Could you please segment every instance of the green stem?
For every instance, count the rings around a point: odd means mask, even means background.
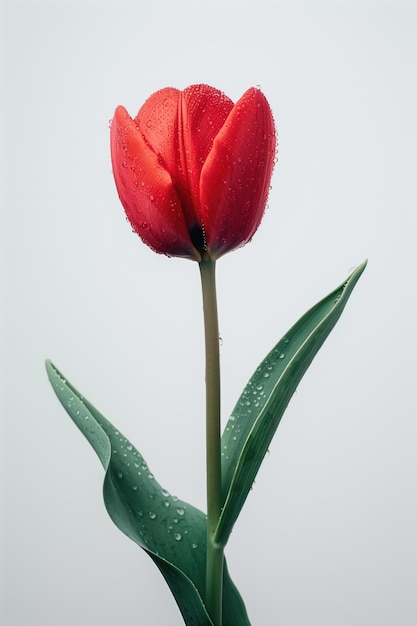
[[[207,543],[206,566],[206,608],[215,626],[222,626],[223,560],[223,548],[215,544],[213,540],[216,527],[220,516],[222,503],[221,495],[220,406],[220,380],[219,339],[217,305],[215,277],[215,262],[205,257],[200,263],[200,269],[202,288],[205,334],[206,370],[206,441],[207,491]]]

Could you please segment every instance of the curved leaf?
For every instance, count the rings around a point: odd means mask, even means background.
[[[147,552],[161,571],[175,598],[187,625],[200,626],[213,626],[204,606],[206,545],[206,516],[196,508],[168,493],[155,479],[143,457],[122,434],[91,405],[60,373],[48,360],[46,366],[49,379],[62,405],[95,450],[105,470],[103,493],[107,511],[117,527]],[[224,626],[250,626],[244,604],[225,567],[224,582],[224,603],[223,616]]]
[[[224,546],[247,497],[262,461],[289,401],[310,364],[338,320],[354,288],[366,265],[365,260],[348,278],[343,284],[307,312],[286,334],[260,364],[245,388],[229,419],[222,437],[222,471],[223,509],[215,535],[215,541]]]

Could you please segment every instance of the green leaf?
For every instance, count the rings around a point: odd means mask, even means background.
[[[222,437],[222,471],[223,509],[215,535],[215,541],[221,545],[225,545],[250,490],[259,468],[290,399],[313,359],[338,320],[354,288],[366,265],[365,261],[353,272],[343,284],[307,312],[286,334],[260,364],[245,388],[229,419]]]
[[[198,509],[168,493],[155,479],[143,457],[122,434],[91,405],[62,375],[48,360],[46,366],[49,379],[62,405],[95,450],[105,470],[103,494],[106,508],[111,518],[118,528],[145,550],[159,568],[174,595],[186,624],[196,626],[213,626],[204,606],[206,555],[206,516]],[[224,582],[224,601],[223,618],[224,626],[250,626],[244,604],[225,567]]]

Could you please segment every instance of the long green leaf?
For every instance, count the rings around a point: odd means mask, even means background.
[[[170,494],[156,481],[143,457],[124,436],[89,403],[62,375],[48,360],[46,364],[49,379],[62,405],[95,450],[105,470],[105,476],[103,492],[106,509],[118,528],[144,549],[157,565],[168,584],[177,602],[186,624],[196,626],[213,626],[204,606],[206,543],[206,516],[196,508]],[[251,626],[242,600],[226,569],[224,577],[224,601],[223,620],[225,626]]]
[[[366,265],[365,261],[353,272],[343,284],[307,312],[286,334],[260,364],[245,388],[229,419],[222,437],[222,471],[223,509],[215,535],[216,542],[225,545],[250,490],[259,468],[290,399],[313,359],[338,320],[354,288]]]

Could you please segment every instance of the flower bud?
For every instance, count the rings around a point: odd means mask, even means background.
[[[207,257],[213,260],[247,243],[258,228],[265,209],[275,157],[276,139],[273,117],[267,101],[259,89],[249,88],[235,105],[228,97],[215,88],[202,84],[191,86],[182,91],[172,88],[165,88],[153,94],[143,105],[133,120],[121,105],[116,110],[111,126],[111,151],[113,171],[118,193],[132,227],[142,240],[156,252],[200,261]]]

